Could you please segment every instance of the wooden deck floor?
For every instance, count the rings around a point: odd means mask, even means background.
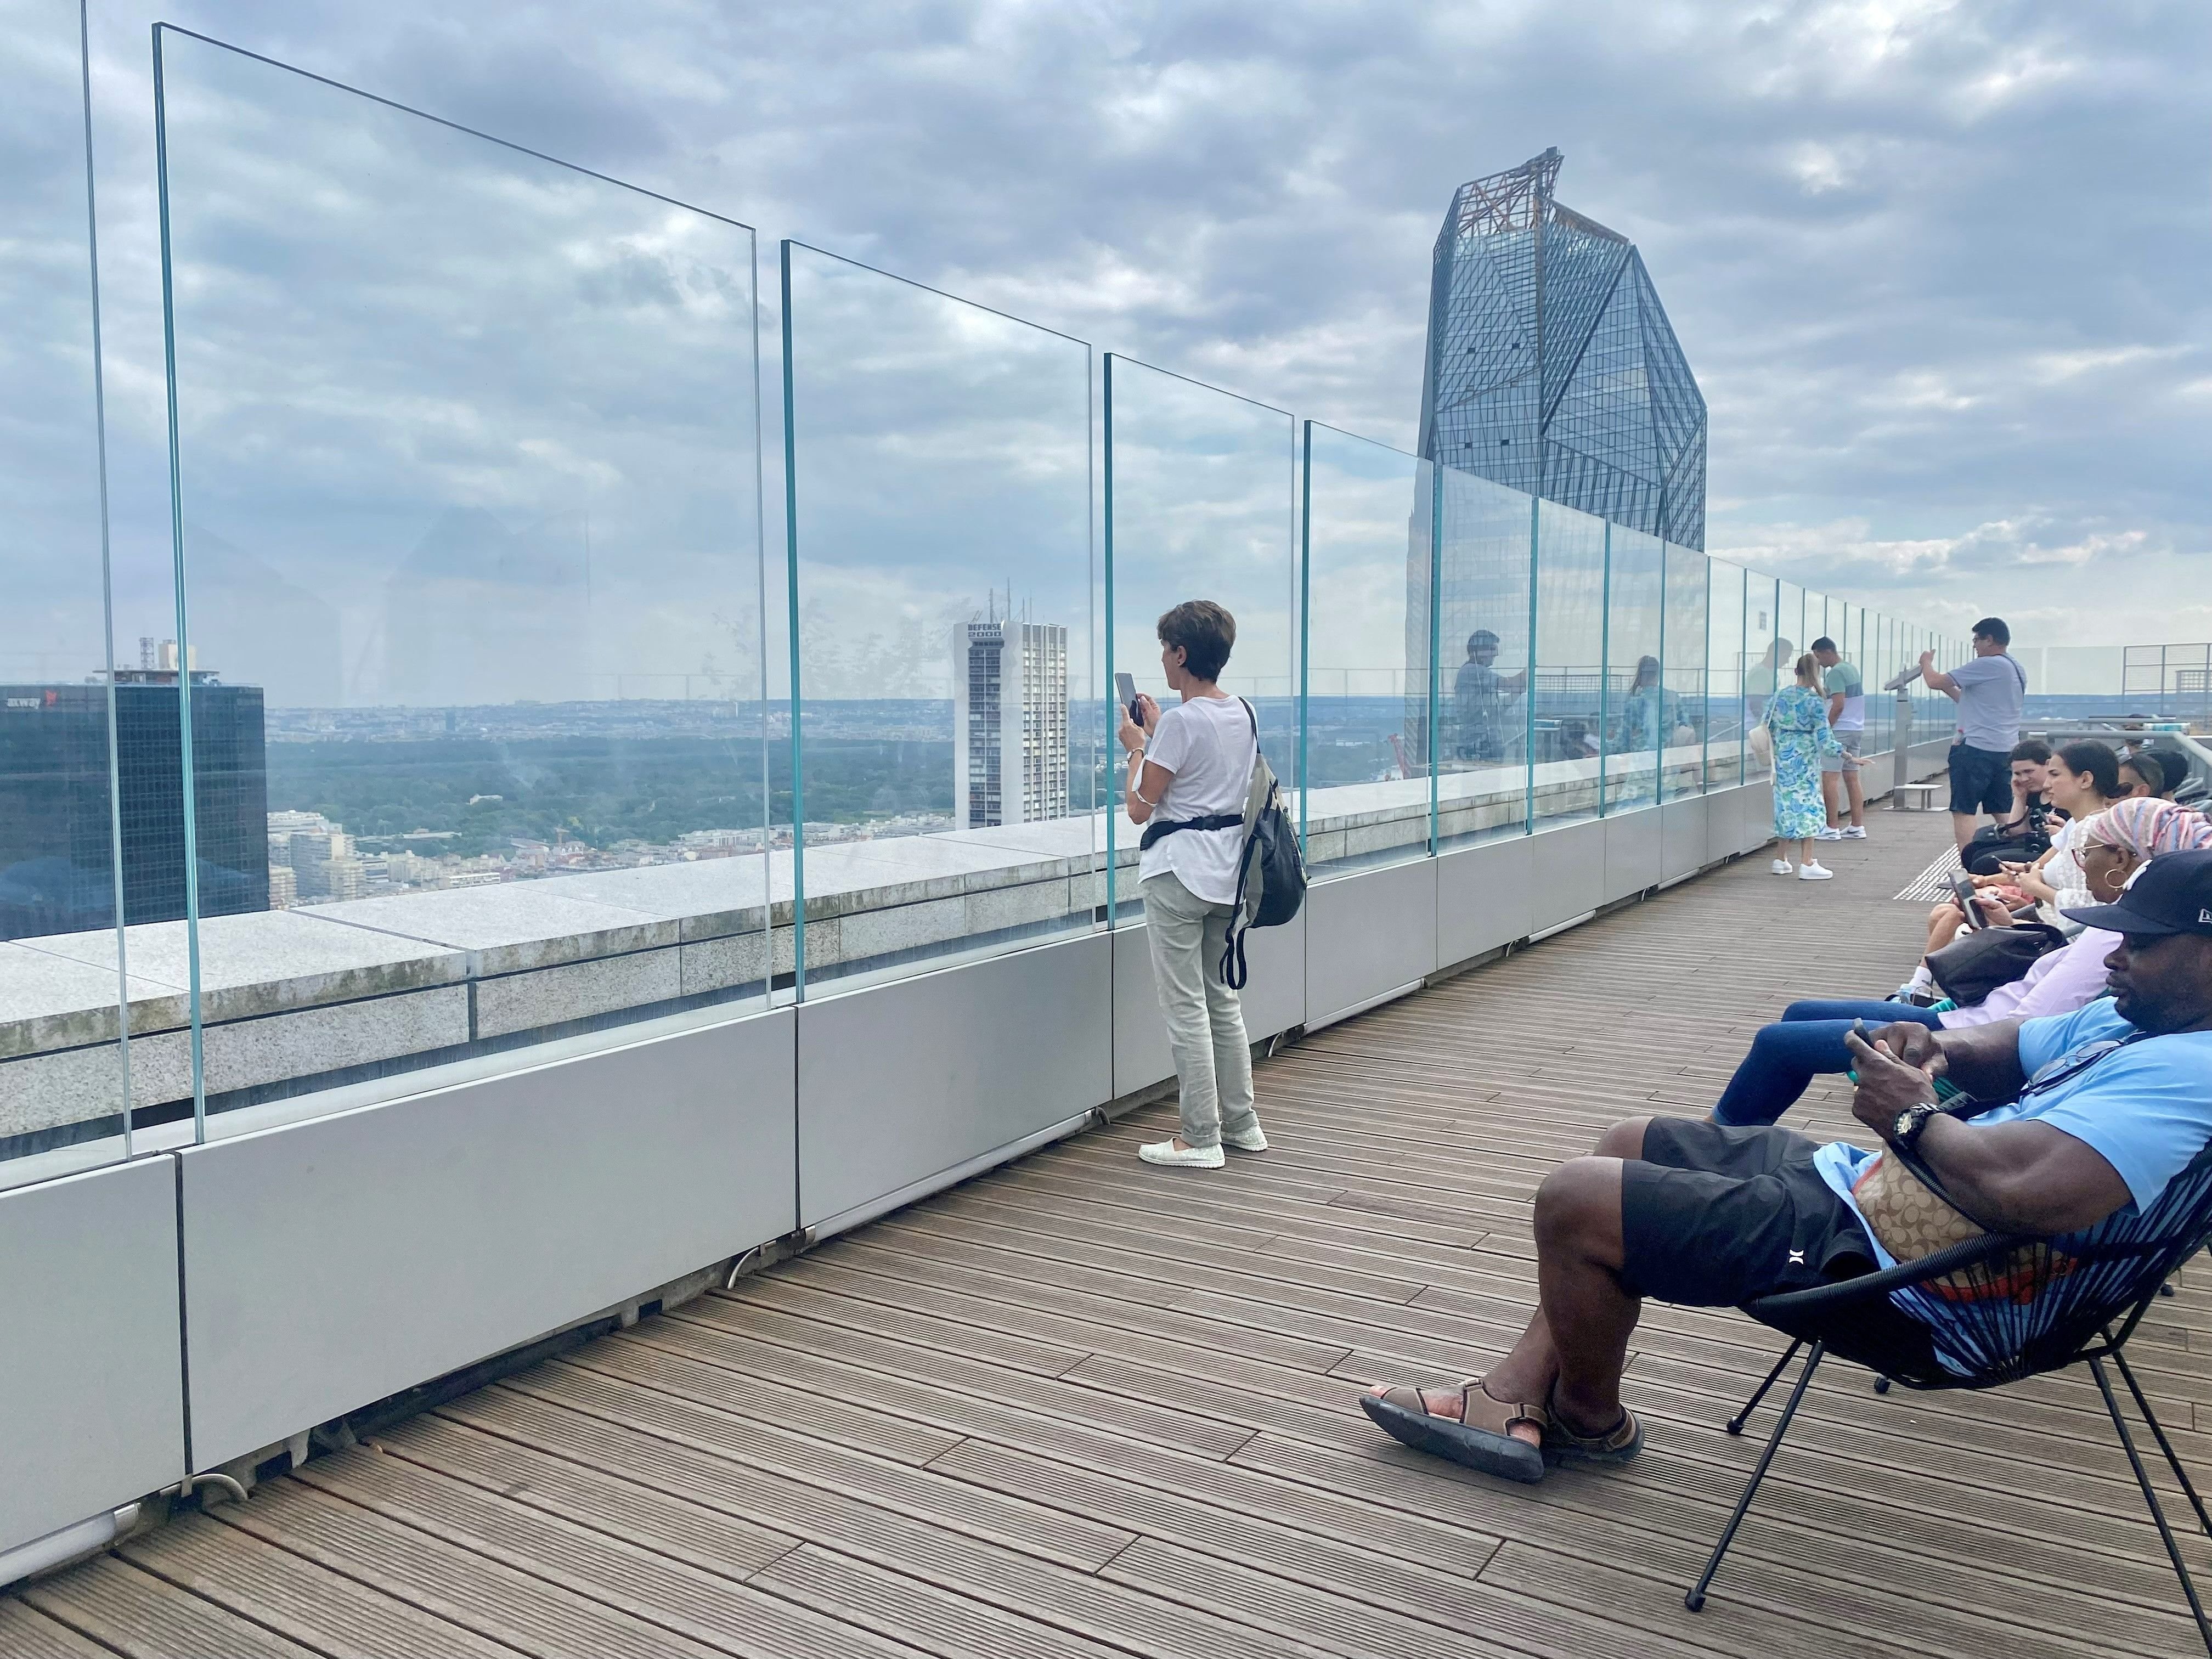
[[[1484,1368],[1523,1321],[1534,1297],[1529,1199],[1544,1172],[1621,1115],[1709,1106],[1753,1027],[1794,994],[1880,994],[1911,961],[1920,911],[1888,898],[1939,849],[1946,821],[1881,815],[1875,841],[1836,848],[1832,884],[1782,883],[1752,860],[1305,1041],[1264,1066],[1261,1104],[1275,1150],[1214,1174],[1152,1170],[1129,1156],[1165,1111],[1062,1144],[682,1309],[463,1399],[204,1515],[186,1516],[0,1606],[0,1651],[11,1656],[2114,1656],[2194,1651],[2177,1591],[2086,1377],[2045,1379],[1999,1398],[1879,1397],[1846,1365],[1826,1370],[1703,1616],[1680,1603],[1757,1449],[1719,1428],[1779,1344],[1735,1313],[1650,1308],[1628,1376],[1650,1444],[1629,1471],[1558,1474],[1532,1490],[1459,1474],[1388,1443],[1352,1406],[1357,1383],[1380,1376],[1454,1378]],[[2201,1278],[2160,1309],[2136,1352],[2186,1456],[2204,1462],[2212,1432],[2212,1298]],[[1842,1094],[1812,1097],[1793,1121],[1840,1130]]]

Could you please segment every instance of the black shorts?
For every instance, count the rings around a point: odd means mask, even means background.
[[[1955,742],[1948,750],[1948,772],[1951,787],[1950,812],[1971,817],[1984,811],[2003,821],[2014,807],[2010,779],[2010,759],[2008,752],[1983,750]]]
[[[1857,1276],[1875,1269],[1870,1243],[1856,1216],[1813,1167],[1817,1144],[1790,1131],[1773,1127],[1727,1127],[1704,1121],[1660,1116],[1647,1126],[1642,1159],[1623,1164],[1624,1283],[1633,1293],[1688,1305],[1737,1306],[1765,1296]]]

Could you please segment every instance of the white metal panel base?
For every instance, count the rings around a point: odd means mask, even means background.
[[[177,1291],[176,1174],[173,1159],[158,1156],[0,1194],[0,1553],[40,1539],[171,1484],[186,1474]]]
[[[1526,937],[1533,931],[1532,837],[1522,834],[1443,854],[1437,860],[1437,969],[1447,969]]]
[[[1606,855],[1605,901],[1611,903],[1657,886],[1662,878],[1662,810],[1655,805],[1606,817]]]
[[[788,1010],[684,1032],[394,1102],[191,1148],[181,1153],[192,1466],[210,1468],[376,1400],[526,1342],[794,1228],[793,1018]]]
[[[802,1224],[811,1226],[1010,1145],[1112,1098],[1113,982],[1110,939],[1103,933],[805,1003],[798,1010],[799,1182]]]
[[[1530,886],[1532,897],[1531,934],[1538,933],[1603,905],[1606,872],[1606,823],[1593,820],[1551,830],[1541,830],[1531,838]]]
[[[1121,1098],[1173,1077],[1174,1066],[1152,975],[1148,931],[1141,925],[1118,927],[1113,933],[1113,1098]],[[1280,927],[1252,930],[1247,942],[1248,982],[1240,998],[1249,1037],[1255,1043],[1306,1023],[1304,945],[1307,915],[1303,908],[1299,915]]]
[[[1747,853],[1762,848],[1774,839],[1773,817],[1774,800],[1771,780],[1762,780],[1735,790],[1739,811],[1735,851]]]
[[[1309,1024],[1319,1024],[1395,988],[1423,979],[1436,968],[1437,914],[1436,860],[1425,857],[1419,860],[1317,884],[1306,894],[1306,1004]]]
[[[1716,858],[1707,851],[1711,811],[1708,796],[1691,796],[1665,803],[1661,808],[1661,880],[1673,881],[1695,872]],[[1718,856],[1726,857],[1726,848]]]

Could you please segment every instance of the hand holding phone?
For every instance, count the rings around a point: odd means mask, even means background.
[[[1126,672],[1118,672],[1115,676],[1117,695],[1121,705],[1133,722],[1142,725],[1142,715],[1133,675]]]
[[[1983,925],[1978,905],[1979,894],[1972,878],[1961,875],[1952,881],[1953,897],[1964,914],[1966,928],[1972,930]]]

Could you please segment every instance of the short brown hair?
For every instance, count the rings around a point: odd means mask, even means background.
[[[1199,599],[1182,603],[1160,617],[1156,629],[1162,645],[1185,650],[1185,669],[1201,681],[1217,680],[1228,660],[1236,639],[1236,623],[1228,610],[1212,601]]]

